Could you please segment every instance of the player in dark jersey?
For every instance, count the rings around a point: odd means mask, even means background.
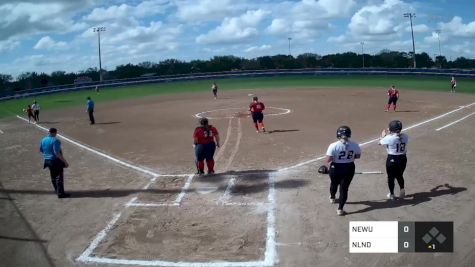
[[[31,106],[29,105],[27,105],[27,108],[22,110],[26,113],[27,113],[28,119],[28,121],[30,124],[32,120],[34,124],[35,122],[36,124],[36,118],[34,114],[34,112]]]
[[[263,121],[264,116],[263,111],[264,109],[265,111],[265,107],[264,103],[261,102],[257,99],[259,98],[255,96],[253,97],[253,101],[249,106],[249,110],[251,113],[252,118],[256,129],[256,132],[259,133],[259,129],[260,127],[264,133],[265,131],[265,127]]]
[[[207,118],[202,118],[199,120],[200,126],[195,129],[193,136],[194,147],[195,149],[196,165],[198,170],[197,175],[204,175],[205,159],[207,166],[208,170],[208,174],[214,174],[214,160],[213,158],[216,148],[220,146],[220,141],[218,132],[216,128],[211,125],[210,126]]]
[[[388,112],[391,106],[392,103],[393,105],[393,110],[396,111],[396,109],[397,105],[396,105],[399,98],[399,91],[395,88],[394,84],[388,91],[388,95],[389,97],[386,109],[385,111]]]

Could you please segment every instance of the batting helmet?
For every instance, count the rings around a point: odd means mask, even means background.
[[[350,138],[351,136],[351,129],[347,126],[341,126],[337,129],[336,136],[338,138],[340,138],[344,136]]]
[[[402,122],[398,120],[394,120],[389,123],[389,131],[392,132],[400,132],[402,129]]]
[[[207,118],[203,117],[204,118],[200,118],[199,123],[201,126],[205,126],[209,124],[209,122]]]
[[[255,95],[253,98],[253,101],[257,101],[258,99],[257,95],[256,97]]]

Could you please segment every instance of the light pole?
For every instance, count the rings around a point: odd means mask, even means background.
[[[288,42],[289,56],[291,56],[291,42],[292,38],[290,37],[288,37]]]
[[[438,28],[435,32],[437,33],[438,41],[439,55],[440,57],[441,55],[441,49],[440,40],[440,36],[441,30],[439,29]]]
[[[362,65],[364,69],[365,67],[364,52],[364,42],[360,42],[360,43],[362,47]]]
[[[100,32],[106,31],[106,28],[104,27],[95,27],[94,26],[93,31],[98,33],[98,45],[99,63],[99,75],[100,81],[101,83],[103,79],[102,74],[101,54],[101,49],[100,36]]]
[[[412,19],[416,17],[416,14],[414,13],[406,13],[405,12],[404,17],[408,17],[410,19],[411,31],[412,38],[413,50],[413,67],[416,68],[416,60],[415,45],[413,29],[413,26]]]

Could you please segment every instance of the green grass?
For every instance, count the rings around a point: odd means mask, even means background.
[[[220,90],[229,90],[263,88],[275,89],[282,88],[315,87],[347,87],[388,88],[391,84],[403,90],[409,89],[414,90],[449,91],[449,78],[445,77],[386,76],[346,76],[293,76],[277,77],[255,78],[244,78],[216,80]],[[100,94],[97,94],[91,90],[71,92],[67,92],[0,102],[0,118],[11,116],[22,113],[22,110],[35,99],[39,102],[43,111],[81,105],[86,105],[86,96],[90,96],[98,103],[123,99],[129,99],[154,95],[199,92],[210,91],[211,80],[165,83],[131,86],[116,88],[106,88],[101,90]],[[475,79],[465,79],[459,78],[457,91],[465,93],[475,93]]]

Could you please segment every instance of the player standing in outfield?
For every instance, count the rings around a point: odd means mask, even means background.
[[[89,97],[87,97],[87,107],[86,112],[87,112],[89,116],[90,122],[91,125],[95,124],[94,111],[94,107],[95,105],[93,100]]]
[[[195,129],[193,136],[193,145],[195,149],[196,165],[198,170],[197,175],[204,175],[205,159],[207,166],[208,170],[208,174],[214,174],[214,155],[216,148],[220,146],[219,134],[216,128],[211,125],[210,126],[207,118],[202,118],[199,120],[200,126]]]
[[[40,106],[37,102],[36,100],[35,100],[32,106],[31,106],[33,110],[35,121],[38,123],[39,122],[39,118]]]
[[[64,188],[64,171],[63,169],[69,167],[68,162],[64,158],[61,146],[60,140],[56,137],[57,129],[53,128],[49,128],[49,135],[43,138],[40,145],[40,151],[43,155],[44,159],[44,164],[43,168],[49,168],[50,172],[51,180],[53,186],[58,197],[59,198],[65,198],[70,197],[70,194],[65,193]]]
[[[259,127],[261,128],[264,133],[265,131],[265,127],[263,121],[264,116],[263,111],[264,109],[265,111],[265,106],[263,102],[258,101],[258,97],[254,96],[253,98],[253,102],[250,104],[249,109],[250,112],[256,129],[256,132],[259,133]]]
[[[452,76],[451,80],[450,84],[451,82],[451,93],[455,93],[456,86],[457,86],[455,78]]]
[[[388,112],[391,106],[392,103],[393,105],[393,110],[396,111],[396,109],[397,105],[396,105],[399,98],[399,91],[395,88],[394,84],[388,91],[388,94],[389,98],[387,106],[385,111]]]
[[[347,200],[349,187],[355,172],[355,167],[354,160],[361,158],[361,150],[358,144],[350,140],[351,136],[351,129],[347,126],[342,126],[338,128],[336,133],[337,141],[329,145],[326,154],[326,161],[331,182],[330,187],[330,202],[334,204],[338,187],[340,188],[339,202],[339,206],[336,213],[340,216],[345,215],[344,206]]]
[[[217,86],[216,82],[213,82],[211,88],[215,99],[217,99],[218,86]]]
[[[28,119],[28,121],[30,124],[32,119],[35,124],[36,121],[33,111],[32,107],[29,105],[28,104],[26,109],[23,109],[23,111],[27,113]]]
[[[407,153],[408,135],[401,133],[402,129],[402,122],[398,120],[394,120],[389,123],[389,128],[384,130],[383,130],[379,144],[386,146],[388,154],[386,164],[386,168],[388,180],[389,194],[388,192],[387,198],[393,200],[394,198],[394,190],[395,184],[394,180],[396,179],[400,187],[400,192],[399,196],[402,198],[405,197],[404,181],[403,174],[405,170],[407,162],[406,151]]]

